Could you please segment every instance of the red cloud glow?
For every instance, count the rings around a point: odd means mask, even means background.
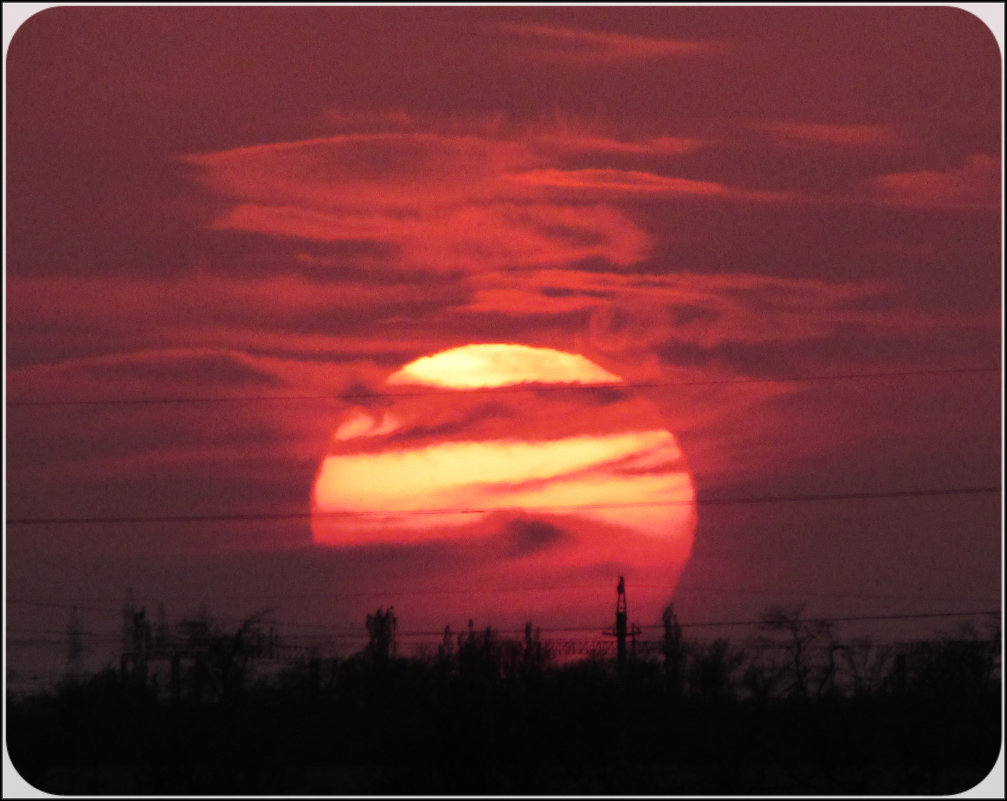
[[[500,24],[499,30],[531,41],[526,48],[527,55],[547,60],[583,63],[602,63],[642,59],[646,60],[695,55],[706,53],[718,46],[711,42],[671,38],[656,38],[609,32],[592,31],[548,25],[524,24]]]
[[[250,147],[186,157],[187,162],[199,167],[202,181],[217,194],[232,200],[231,207],[211,222],[216,229],[249,231],[322,242],[378,243],[392,246],[398,252],[398,268],[458,272],[477,272],[508,267],[563,266],[597,258],[621,267],[642,260],[652,252],[654,237],[614,202],[614,198],[652,195],[776,202],[790,198],[786,193],[736,188],[719,182],[687,179],[640,170],[612,168],[607,160],[617,157],[680,155],[699,149],[700,140],[659,136],[629,142],[589,133],[560,130],[502,137],[405,132],[350,135]],[[595,159],[597,167],[569,168],[565,159]]]
[[[772,122],[757,126],[773,134],[779,143],[790,147],[820,149],[888,150],[897,147],[904,139],[894,126],[882,124],[846,124],[783,122]]]
[[[963,167],[943,171],[937,170],[920,170],[888,174],[872,179],[869,184],[877,200],[885,205],[914,208],[954,209],[967,210],[995,210],[1000,208],[1001,190],[1001,169],[999,160],[985,154],[976,154],[969,158]]]

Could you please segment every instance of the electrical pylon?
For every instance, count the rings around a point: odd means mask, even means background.
[[[636,639],[641,633],[640,627],[635,623],[629,626],[627,622],[627,607],[624,576],[620,576],[617,591],[616,619],[614,628],[604,631],[604,635],[617,637],[617,666],[620,673],[624,670],[626,662],[626,638],[632,638],[632,650],[634,657]]]

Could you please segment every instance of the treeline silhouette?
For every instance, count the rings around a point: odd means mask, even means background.
[[[982,780],[995,763],[1001,744],[1000,619],[898,648],[864,639],[841,640],[833,623],[805,618],[800,609],[767,609],[757,636],[744,642],[687,640],[671,606],[667,607],[659,656],[618,660],[599,655],[575,661],[560,661],[529,622],[523,637],[503,638],[491,628],[451,632],[417,656],[397,654],[395,610],[379,609],[365,620],[368,644],[353,656],[325,659],[307,652],[267,676],[260,666],[284,649],[264,614],[251,616],[235,629],[222,628],[206,612],[181,621],[170,634],[138,613],[125,628],[122,660],[97,675],[68,677],[51,693],[8,698],[7,745],[15,768],[35,787],[56,794],[321,794],[330,795],[557,794],[948,794],[966,790]],[[167,674],[153,670],[160,658],[169,665]]]

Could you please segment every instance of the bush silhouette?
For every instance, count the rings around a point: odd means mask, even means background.
[[[392,609],[367,617],[368,644],[359,654],[336,660],[302,655],[272,681],[252,681],[256,656],[263,653],[263,617],[251,616],[233,632],[222,629],[203,613],[177,627],[172,647],[187,647],[182,691],[175,696],[113,668],[79,681],[66,681],[50,694],[8,699],[8,746],[15,766],[29,782],[48,792],[72,794],[560,794],[943,794],[963,791],[982,778],[995,761],[1000,743],[999,633],[964,630],[897,651],[862,640],[843,642],[832,628],[774,609],[761,636],[747,643],[689,641],[669,609],[659,658],[631,660],[621,673],[609,658],[557,663],[531,624],[516,641],[471,625],[459,636],[446,629],[440,646],[421,658],[396,655]]]

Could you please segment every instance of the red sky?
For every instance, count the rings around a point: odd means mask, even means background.
[[[65,631],[69,604],[80,603],[86,629],[113,632],[127,586],[151,609],[161,600],[172,617],[205,605],[226,618],[273,606],[283,627],[362,627],[365,612],[395,602],[402,630],[507,620],[508,598],[521,597],[538,625],[606,626],[619,571],[626,570],[631,617],[654,624],[676,581],[649,560],[646,580],[632,580],[644,557],[597,561],[591,579],[561,572],[532,580],[505,565],[488,587],[467,555],[438,541],[315,546],[308,514],[316,475],[338,428],[357,407],[380,408],[387,376],[418,357],[473,343],[512,343],[579,354],[634,386],[614,405],[588,393],[494,394],[487,419],[463,419],[466,436],[546,439],[566,419],[573,435],[650,428],[633,411],[675,436],[699,498],[694,546],[673,598],[683,621],[755,619],[769,602],[806,603],[810,614],[879,615],[1001,607],[1000,493],[713,505],[712,500],[1000,487],[1002,480],[1001,62],[987,25],[962,10],[932,7],[334,8],[63,8],[34,15],[14,34],[7,56],[6,419],[7,521],[61,518],[61,524],[6,526],[8,629]],[[429,394],[406,404],[429,430],[458,423],[467,403]],[[72,524],[64,519],[288,515],[288,519]],[[547,550],[558,521],[530,515],[513,540]],[[556,612],[590,592],[582,616]],[[880,632],[894,638],[909,631],[903,620]],[[505,564],[507,549],[478,561]]]

